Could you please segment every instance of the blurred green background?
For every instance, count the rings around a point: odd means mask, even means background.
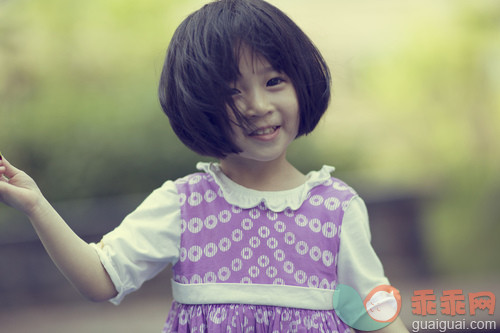
[[[313,134],[296,142],[290,150],[290,159],[304,172],[329,164],[337,166],[336,176],[346,180],[370,198],[389,193],[410,193],[423,202],[422,225],[425,255],[433,275],[499,273],[500,197],[500,2],[494,0],[462,1],[448,0],[403,2],[391,0],[376,1],[276,0],[271,2],[289,14],[315,41],[330,65],[333,76],[333,97],[330,110]],[[195,170],[195,164],[200,158],[183,147],[173,134],[157,100],[156,90],[166,48],[174,29],[187,14],[201,6],[205,1],[150,0],[146,1],[0,0],[0,150],[13,163],[30,174],[51,201],[149,192],[167,179],[173,179]],[[6,220],[0,220],[0,234],[19,227]],[[0,205],[0,213],[10,208]]]

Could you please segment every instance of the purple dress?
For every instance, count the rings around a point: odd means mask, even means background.
[[[173,280],[174,301],[162,332],[350,332],[349,327],[340,320],[333,309],[333,301],[330,297],[337,284],[337,265],[342,219],[348,203],[355,194],[352,189],[334,177],[312,188],[301,206],[295,210],[288,208],[282,211],[269,210],[264,201],[254,207],[242,208],[229,204],[225,199],[221,189],[210,174],[196,173],[175,181],[181,202],[181,236],[179,261],[173,266]]]

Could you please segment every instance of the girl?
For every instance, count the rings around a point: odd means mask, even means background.
[[[388,283],[379,260],[371,247],[366,210],[363,202],[349,186],[330,175],[334,168],[327,166],[304,175],[286,159],[287,148],[294,139],[313,130],[328,106],[330,94],[330,78],[328,68],[319,52],[305,34],[280,10],[261,0],[220,0],[208,4],[188,17],[176,30],[169,47],[159,87],[161,105],[178,137],[190,148],[201,154],[218,158],[220,163],[198,163],[199,172],[174,181],[168,181],[155,191],[113,231],[108,234],[97,244],[87,244],[72,231],[45,199],[31,178],[4,159],[0,161],[0,199],[28,216],[49,254],[61,271],[83,295],[94,301],[110,300],[115,305],[171,263],[173,271],[173,301],[163,332],[347,332],[351,329],[340,320],[332,306],[333,291],[338,284],[351,285],[363,298],[376,286]],[[399,321],[385,328],[398,333],[405,330]]]

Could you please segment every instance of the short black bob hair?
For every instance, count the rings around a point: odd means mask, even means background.
[[[328,107],[331,81],[329,70],[319,51],[299,27],[284,13],[272,5],[262,0],[217,0],[206,5],[186,18],[176,30],[171,40],[162,72],[159,87],[159,97],[162,108],[166,114],[175,133],[185,145],[199,154],[219,158],[242,151],[232,142],[231,121],[228,116],[228,106],[235,111],[239,124],[244,124],[243,116],[238,113],[232,100],[230,83],[236,81],[239,75],[238,62],[239,48],[244,44],[267,60],[275,70],[286,73],[293,83],[298,100],[300,117],[298,136],[307,134],[313,130]]]

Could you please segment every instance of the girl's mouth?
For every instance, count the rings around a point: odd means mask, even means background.
[[[261,128],[254,131],[249,134],[249,136],[263,136],[270,135],[276,132],[280,127],[281,126],[270,126],[272,127]]]

